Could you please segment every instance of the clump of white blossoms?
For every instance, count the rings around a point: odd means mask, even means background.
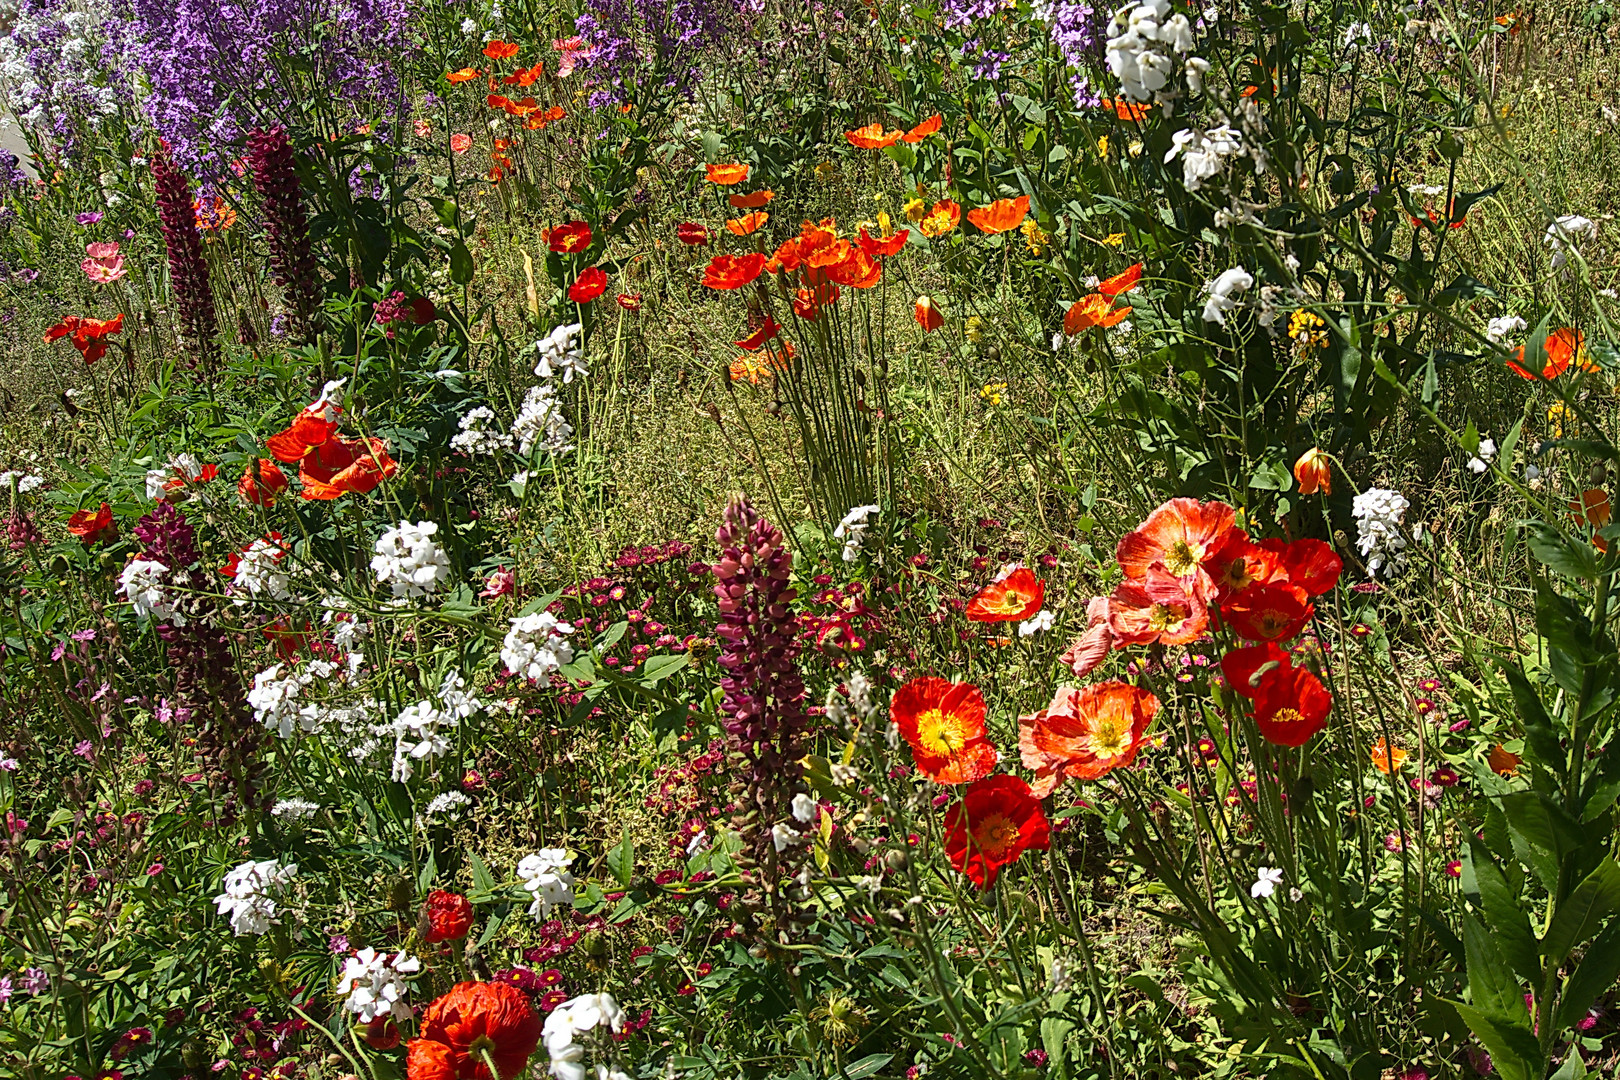
[[[219,914],[228,916],[235,935],[262,935],[279,922],[277,902],[299,869],[296,864],[281,865],[278,860],[247,861],[227,873],[222,883],[222,893],[214,899]]]
[[[459,432],[449,440],[451,447],[471,456],[494,456],[504,450],[511,450],[514,444],[514,436],[492,427],[496,414],[486,406],[478,406],[462,416],[459,421]]]
[[[449,753],[452,747],[446,731],[456,728],[461,721],[482,709],[482,703],[465,690],[465,681],[457,672],[451,672],[445,677],[437,694],[438,704],[425,699],[407,707],[396,716],[391,726],[396,740],[391,775],[398,782],[408,782],[415,773],[416,764]]]
[[[1369,573],[1376,575],[1382,570],[1386,576],[1393,576],[1404,564],[1404,550],[1408,543],[1399,530],[1409,502],[1394,490],[1372,488],[1355,496],[1352,511],[1358,528],[1357,548],[1366,559]]]
[[[1148,0],[1144,3],[1125,6],[1115,13],[1109,27],[1110,37],[1106,44],[1106,59],[1110,70],[1120,81],[1127,100],[1142,103],[1157,101],[1168,111],[1174,98],[1171,82],[1178,66],[1175,58],[1191,52],[1195,44],[1193,30],[1185,15],[1173,14],[1169,0]]]
[[[1055,622],[1055,615],[1050,609],[1042,609],[1029,619],[1020,622],[1018,632],[1021,637],[1029,637],[1041,632],[1051,629]]]
[[[549,848],[524,857],[517,865],[517,874],[523,886],[534,898],[527,912],[537,918],[548,918],[553,907],[573,903],[575,878],[567,868],[574,858],[565,849]]]
[[[518,452],[526,458],[537,445],[555,455],[563,455],[574,449],[569,440],[574,430],[563,414],[550,384],[542,384],[529,389],[514,421],[512,435],[518,444]]]
[[[359,951],[347,960],[339,982],[339,992],[346,995],[344,1010],[354,1013],[360,1023],[368,1023],[380,1016],[392,1018],[398,1024],[411,1018],[412,1010],[404,1000],[408,989],[404,978],[421,970],[420,960],[401,951],[392,955],[368,947]]]
[[[1202,312],[1203,321],[1217,323],[1224,326],[1226,314],[1239,306],[1241,295],[1254,285],[1254,278],[1244,267],[1238,266],[1227,270],[1205,286],[1209,298]]]
[[[278,800],[271,809],[272,816],[294,823],[302,821],[312,817],[320,808],[319,804],[309,800],[296,797]]]
[[[256,721],[273,730],[283,739],[291,739],[296,727],[308,734],[320,728],[324,718],[322,711],[317,706],[301,704],[302,691],[314,682],[328,678],[341,669],[336,664],[320,659],[313,659],[300,669],[277,663],[255,674],[253,687],[247,693],[247,703],[253,709]]]
[[[576,323],[557,326],[544,338],[535,343],[538,361],[534,370],[535,375],[548,380],[558,373],[566,385],[576,374],[582,378],[587,377],[589,373],[584,361],[581,343],[578,339],[583,325]]]
[[[1567,262],[1567,247],[1578,248],[1577,241],[1582,238],[1590,239],[1596,236],[1597,228],[1596,223],[1582,215],[1562,215],[1549,225],[1544,236],[1544,242],[1551,250],[1551,263],[1554,268],[1562,268]]]
[[[432,539],[439,527],[433,522],[418,522],[414,524],[403,521],[385,532],[375,545],[371,566],[379,583],[389,585],[395,598],[415,598],[432,594],[451,577],[450,563],[445,550]]]
[[[1488,470],[1490,464],[1496,457],[1498,450],[1494,440],[1488,438],[1480,440],[1476,454],[1471,457],[1468,463],[1468,468],[1476,475],[1482,474]]]
[[[164,592],[163,584],[169,568],[158,561],[136,558],[127,564],[119,576],[119,588],[139,617],[152,618],[178,626],[186,625],[186,618],[178,612],[175,599]]]
[[[459,820],[462,810],[472,804],[472,799],[460,790],[451,790],[441,793],[430,801],[425,811],[427,818],[445,818],[451,820]]]
[[[1502,344],[1510,334],[1521,332],[1527,328],[1527,324],[1523,318],[1515,315],[1493,317],[1488,321],[1486,336],[1493,344]]]
[[[558,621],[551,613],[543,611],[512,619],[501,649],[501,658],[508,670],[515,674],[538,681],[546,679],[549,675],[574,659],[573,647],[564,637],[575,630],[571,624]]]
[[[0,488],[10,488],[14,485],[17,493],[25,494],[37,489],[45,484],[44,477],[19,471],[9,470],[0,474]]]
[[[1180,155],[1182,161],[1184,186],[1190,191],[1199,191],[1205,181],[1224,173],[1229,160],[1248,153],[1242,132],[1224,122],[1206,131],[1189,127],[1173,134],[1173,145],[1164,158],[1166,165]],[[1258,165],[1264,158],[1257,158]]]
[[[608,1027],[615,1034],[623,1030],[625,1018],[621,1008],[609,993],[585,994],[564,1002],[549,1013],[542,1028],[542,1038],[550,1060],[549,1071],[554,1080],[584,1080],[586,1074],[584,1062],[585,1049],[576,1037],[600,1026]],[[598,1064],[596,1071],[599,1080],[616,1080],[624,1074]]]
[[[843,541],[842,556],[844,562],[853,562],[858,556],[864,542],[869,517],[880,512],[879,505],[866,505],[853,508],[844,517],[834,531],[834,538]]]
[[[290,587],[291,575],[284,563],[287,552],[277,538],[265,537],[254,540],[238,557],[234,579],[228,591],[232,594],[234,604],[241,606],[262,596],[284,602],[294,598]]]

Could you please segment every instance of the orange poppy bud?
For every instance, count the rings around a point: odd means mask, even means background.
[[[1489,767],[1498,775],[1507,778],[1516,777],[1522,760],[1521,756],[1506,750],[1502,744],[1498,744],[1489,751],[1488,758]]]
[[[1317,448],[1313,447],[1298,458],[1294,466],[1293,471],[1302,495],[1314,494],[1319,491],[1324,495],[1331,494],[1331,483],[1332,477],[1331,460]]]
[[[943,316],[935,306],[930,296],[923,295],[916,300],[914,308],[914,315],[917,322],[925,333],[934,331],[943,325],[944,320]]]

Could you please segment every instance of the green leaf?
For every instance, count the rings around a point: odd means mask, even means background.
[[[464,242],[458,240],[451,250],[450,257],[450,275],[453,282],[459,285],[466,285],[471,281],[474,275],[474,265],[471,255]]]
[[[686,667],[689,662],[689,654],[681,653],[679,654],[662,654],[648,657],[644,662],[639,673],[642,686],[650,686],[672,675]]]
[[[1479,298],[1499,298],[1499,294],[1489,286],[1466,274],[1459,274],[1451,283],[1435,297],[1436,302],[1445,307],[1460,300],[1472,301]]]
[[[1572,894],[1559,906],[1543,939],[1542,952],[1556,964],[1561,966],[1571,950],[1595,934],[1606,917],[1620,908],[1620,866],[1611,858],[1605,858],[1576,888]]]
[[[1532,764],[1539,765],[1561,781],[1567,770],[1567,756],[1539,695],[1516,663],[1503,663],[1502,669],[1515,701],[1526,736],[1526,746]]]
[[[1468,983],[1474,1007],[1490,1019],[1511,1026],[1523,1023],[1528,1032],[1529,1016],[1521,990],[1494,939],[1472,915],[1464,912],[1462,916]]]
[[[1610,923],[1593,941],[1564,987],[1554,1018],[1554,1030],[1560,1033],[1572,1027],[1604,993],[1608,991],[1620,977],[1620,920]]]
[[[498,886],[496,881],[485,863],[475,852],[469,852],[469,860],[475,891],[485,893],[494,892]]]
[[[1492,1062],[1502,1080],[1539,1080],[1544,1070],[1540,1066],[1540,1049],[1527,1021],[1523,1027],[1494,1020],[1475,1008],[1458,1002],[1454,1007],[1491,1056]]]
[[[1582,543],[1566,536],[1554,527],[1534,521],[1527,526],[1528,543],[1533,555],[1552,570],[1580,579],[1594,579],[1599,572],[1594,548],[1590,544]]]
[[[622,886],[629,887],[634,875],[635,851],[627,824],[623,831],[620,843],[608,852],[606,859],[608,868]]]
[[[1501,798],[1501,805],[1507,820],[1509,835],[1515,856],[1530,869],[1549,892],[1558,890],[1561,863],[1564,856],[1580,847],[1583,838],[1578,826],[1560,811],[1535,792],[1517,792]]]
[[[1479,896],[1479,905],[1505,959],[1519,978],[1533,985],[1541,978],[1540,953],[1527,912],[1520,908],[1518,890],[1510,888],[1507,879],[1491,858],[1482,841],[1472,837],[1465,853],[1465,870],[1472,874]]]
[[[862,1080],[866,1077],[873,1076],[889,1062],[895,1056],[891,1053],[879,1053],[865,1056],[847,1066],[842,1075],[852,1080]]]

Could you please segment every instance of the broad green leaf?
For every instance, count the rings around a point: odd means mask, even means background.
[[[1595,934],[1606,917],[1620,908],[1620,866],[1611,858],[1605,858],[1576,888],[1572,894],[1559,906],[1543,939],[1542,952],[1560,966],[1571,950]]]
[[[606,862],[609,870],[622,886],[629,887],[633,878],[635,856],[633,843],[627,824],[623,831],[620,843],[607,853]]]
[[[483,893],[491,893],[497,889],[497,883],[483,860],[474,852],[469,852],[469,863],[472,875],[474,890]]]
[[[1611,923],[1595,938],[1566,983],[1554,1017],[1554,1029],[1560,1033],[1572,1027],[1620,978],[1620,919]]]
[[[1526,744],[1531,762],[1543,768],[1561,781],[1567,770],[1567,756],[1539,695],[1516,663],[1504,663],[1502,669],[1515,701],[1526,736]]]
[[[474,264],[470,253],[465,244],[458,240],[451,250],[450,257],[450,278],[456,285],[466,285],[471,281],[474,275]]]
[[[1528,1024],[1528,1014],[1524,1026],[1504,1023],[1491,1018],[1472,1006],[1456,1002],[1455,1009],[1491,1055],[1492,1063],[1502,1080],[1539,1080],[1542,1074],[1540,1049]]]
[[[1472,875],[1479,894],[1479,901],[1486,923],[1496,938],[1496,942],[1507,962],[1520,979],[1533,985],[1541,978],[1538,945],[1527,913],[1520,907],[1518,891],[1510,888],[1505,876],[1490,857],[1482,841],[1472,837],[1465,853],[1465,867]]]
[[[861,1080],[874,1075],[886,1065],[895,1056],[891,1053],[879,1053],[866,1056],[848,1065],[842,1075],[850,1080]]]
[[[1468,984],[1474,1007],[1490,1019],[1511,1026],[1523,1023],[1528,1031],[1529,1017],[1521,989],[1492,935],[1470,914],[1463,912],[1462,917],[1467,964]]]
[[[1501,805],[1507,819],[1514,855],[1531,870],[1550,893],[1558,888],[1561,857],[1579,847],[1581,838],[1577,828],[1561,818],[1553,807],[1533,792],[1517,792],[1502,798]]]

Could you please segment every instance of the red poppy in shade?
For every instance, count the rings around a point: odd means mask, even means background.
[[[1160,707],[1160,701],[1150,692],[1122,682],[1110,681],[1079,688],[1060,687],[1046,710],[1019,718],[1019,743],[1021,762],[1038,776],[1031,789],[1036,798],[1044,798],[1065,778],[1091,781],[1133,761],[1144,741],[1144,736]]]
[[[1154,563],[1143,578],[1126,580],[1117,586],[1109,600],[1109,628],[1116,644],[1185,644],[1195,640],[1207,630],[1209,624],[1207,594],[1212,587],[1207,576],[1201,574],[1189,580],[1169,573],[1162,563]]]
[[[749,193],[734,193],[727,196],[727,201],[734,209],[757,210],[768,204],[774,197],[774,192],[768,189]]]
[[[989,774],[998,760],[997,750],[986,740],[986,704],[981,690],[971,683],[954,683],[936,676],[911,679],[896,692],[891,703],[890,717],[910,746],[917,771],[928,780],[943,784],[959,784],[973,781]]]
[[[607,275],[598,267],[590,267],[581,273],[578,278],[568,290],[568,299],[577,304],[586,304],[601,296],[607,286]]]
[[[677,239],[684,244],[696,246],[709,244],[709,230],[701,224],[689,222],[684,222],[677,225],[676,230]]]
[[[1143,272],[1143,263],[1138,263],[1117,274],[1099,283],[1097,287],[1097,292],[1110,299],[1135,289],[1139,283]]]
[[[238,494],[246,503],[266,508],[273,506],[276,498],[288,489],[288,480],[274,460],[261,458],[255,463],[250,461],[237,485]]]
[[[746,338],[735,342],[736,346],[745,350],[752,351],[759,349],[768,341],[780,335],[781,327],[771,316],[767,314],[763,323],[753,334]]]
[[[714,257],[706,269],[703,285],[720,290],[732,290],[740,288],[755,280],[763,272],[766,260],[764,254],[751,253],[741,256],[721,254]]]
[[[550,230],[548,244],[551,251],[563,254],[573,254],[582,252],[590,246],[592,238],[591,226],[585,221],[573,221]]]
[[[396,1024],[390,1016],[376,1016],[366,1025],[362,1037],[369,1047],[379,1050],[391,1050],[397,1048],[401,1041],[401,1034]]]
[[[99,320],[81,316],[67,316],[46,331],[43,337],[45,344],[68,337],[75,348],[79,351],[87,364],[93,363],[105,355],[108,347],[106,338],[121,331],[124,315],[120,314],[109,320]]]
[[[633,294],[617,293],[615,299],[619,306],[627,311],[639,311],[643,305],[642,294],[638,293]]]
[[[934,114],[906,132],[902,137],[905,142],[914,144],[920,142],[928,136],[939,131],[942,123],[942,115]]]
[[[407,1048],[407,1080],[513,1080],[522,1073],[540,1040],[542,1021],[521,989],[505,983],[463,982],[428,1005],[421,1018],[420,1037],[410,1041]],[[497,1071],[493,1077],[486,1056]]]
[[[969,221],[982,231],[989,234],[996,234],[1010,231],[1019,227],[1028,213],[1030,201],[1029,196],[1021,196],[1016,199],[1000,199],[985,207],[970,210],[967,215]]]
[[[351,439],[334,436],[302,459],[300,466],[301,497],[307,500],[329,501],[347,494],[365,494],[373,490],[385,479],[391,478],[397,471],[398,465],[386,452],[387,443],[379,438]]]
[[[863,149],[877,149],[892,145],[904,136],[905,132],[898,130],[885,131],[881,122],[873,123],[845,132],[846,140],[853,146]]]
[[[997,774],[978,781],[968,788],[963,799],[949,807],[944,820],[946,852],[954,868],[963,873],[981,889],[987,889],[995,882],[1002,868],[1012,863],[1026,850],[1047,850],[1050,842],[1050,826],[1037,799],[1026,782],[1016,776]]]
[[[1544,350],[1548,358],[1540,377],[1549,380],[1558,377],[1579,357],[1581,369],[1590,372],[1601,370],[1596,365],[1585,359],[1584,335],[1571,328],[1561,328],[1551,332],[1544,341]],[[1522,366],[1525,358],[1523,345],[1516,350],[1515,359],[1506,362],[1507,367],[1522,378],[1533,381],[1537,376]]]
[[[942,326],[944,322],[944,318],[929,296],[924,295],[917,298],[914,307],[914,316],[916,321],[925,333],[934,331]]]
[[[99,542],[117,540],[118,530],[108,503],[102,502],[97,510],[93,511],[82,509],[72,513],[66,526],[69,532],[79,538],[86,547]]]
[[[1029,568],[1020,566],[983,589],[968,603],[965,613],[967,619],[980,622],[1002,622],[1027,620],[1040,611],[1044,600],[1044,584]]]
[[[1332,470],[1331,459],[1318,448],[1313,447],[1298,458],[1293,468],[1293,472],[1299,487],[1300,494],[1307,495],[1319,492],[1325,495],[1332,494]]]
[[[1309,670],[1288,665],[1276,668],[1261,677],[1255,700],[1255,719],[1263,737],[1275,744],[1290,747],[1299,747],[1324,728],[1332,703],[1331,696],[1316,675]]]
[[[880,239],[872,237],[864,226],[859,229],[857,244],[862,251],[872,258],[891,257],[903,249],[909,236],[909,230],[900,230],[894,236]]]
[[[425,296],[417,296],[407,303],[407,316],[414,325],[423,326],[433,323],[437,317],[437,309],[431,300]]]
[[[464,895],[436,889],[430,892],[426,899],[423,910],[422,921],[427,928],[422,940],[429,944],[462,939],[469,933],[473,920],[473,910],[471,902]]]
[[[518,44],[505,42],[499,39],[494,39],[487,43],[482,52],[486,57],[497,60],[508,59],[516,55],[519,50]]]
[[[707,180],[719,186],[730,186],[743,182],[748,178],[750,167],[746,164],[709,164],[705,166]]]
[[[1161,563],[1171,575],[1182,578],[1191,577],[1224,541],[1235,520],[1235,512],[1232,507],[1220,502],[1202,503],[1190,498],[1174,498],[1155,509],[1140,527],[1120,539],[1115,556],[1127,578],[1143,578],[1152,564]]]
[[[1257,697],[1262,680],[1273,672],[1291,668],[1292,664],[1289,653],[1273,642],[1267,641],[1260,644],[1230,650],[1221,660],[1221,668],[1229,686],[1234,692],[1250,699]]]
[[[300,626],[296,626],[288,616],[280,616],[261,629],[261,635],[269,642],[280,659],[291,662],[310,652],[310,642],[312,637],[310,625],[307,621],[302,621]]]
[[[1071,305],[1065,314],[1063,323],[1064,335],[1074,336],[1091,327],[1109,328],[1116,325],[1130,315],[1133,309],[1128,305],[1115,309],[1111,308],[1111,300],[1099,293],[1093,293]]]
[[[1314,606],[1309,602],[1303,589],[1285,582],[1252,584],[1224,602],[1220,609],[1222,616],[1241,637],[1251,641],[1274,641],[1291,639],[1299,633],[1314,612]]]
[[[469,67],[447,73],[444,78],[453,85],[471,81],[480,77],[482,73],[479,69]]]
[[[1301,589],[1309,596],[1317,596],[1329,591],[1337,584],[1342,572],[1342,560],[1326,542],[1312,538],[1304,538],[1290,542],[1274,539],[1262,541],[1258,547],[1275,556],[1287,583]]]
[[[736,219],[728,219],[725,223],[727,230],[738,236],[747,236],[756,231],[767,223],[770,216],[768,212],[762,211],[754,211]]]
[[[1059,661],[1069,667],[1075,676],[1084,676],[1099,666],[1114,647],[1113,635],[1108,621],[1109,598],[1105,596],[1094,596],[1087,604],[1087,629],[1073,641],[1059,657]]]

